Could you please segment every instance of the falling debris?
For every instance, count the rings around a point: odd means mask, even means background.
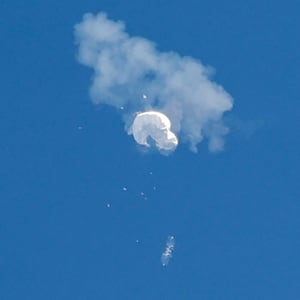
[[[178,140],[175,134],[171,130],[171,123],[167,116],[159,112],[155,111],[147,111],[149,112],[140,113],[137,115],[132,125],[130,133],[132,133],[136,142],[147,147],[151,146],[148,142],[153,141],[156,147],[160,150],[171,151],[175,150],[178,144]]]
[[[145,200],[149,199],[148,198],[144,192],[140,192],[140,196]]]
[[[166,245],[165,251],[162,253],[161,258],[161,262],[163,266],[167,266],[169,262],[169,261],[172,257],[175,245],[175,240],[174,236],[168,236],[167,240]]]

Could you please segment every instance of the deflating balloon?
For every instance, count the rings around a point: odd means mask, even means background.
[[[175,150],[178,144],[178,140],[175,134],[171,130],[171,123],[168,117],[162,113],[154,111],[147,111],[149,112],[144,112],[137,115],[132,125],[132,132],[135,140],[138,143],[145,146],[150,147],[149,138],[151,138],[155,142],[155,146],[160,150],[165,150],[170,151]]]

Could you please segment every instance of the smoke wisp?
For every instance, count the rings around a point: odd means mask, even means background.
[[[144,112],[155,111],[163,114],[171,121],[171,130],[178,137],[179,141],[189,143],[191,150],[196,152],[198,144],[206,137],[211,151],[222,150],[224,137],[228,131],[222,121],[223,114],[231,109],[233,105],[232,97],[219,85],[212,81],[209,76],[210,71],[197,60],[190,57],[182,57],[174,52],[159,52],[153,42],[141,37],[132,37],[126,34],[124,22],[110,20],[103,12],[96,15],[85,14],[82,21],[75,26],[75,33],[76,41],[79,47],[78,54],[78,59],[81,64],[91,67],[94,71],[93,81],[90,90],[92,101],[97,104],[106,104],[116,107],[122,114],[127,134],[133,134],[132,125],[137,114]],[[143,136],[150,136],[147,132]]]

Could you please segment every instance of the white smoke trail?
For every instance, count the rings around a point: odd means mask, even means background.
[[[76,40],[79,46],[78,58],[79,62],[94,69],[93,82],[90,91],[91,97],[94,103],[111,105],[119,109],[123,116],[127,133],[132,134],[131,126],[137,112],[158,111],[164,114],[171,120],[172,130],[182,142],[188,142],[192,151],[197,151],[197,144],[201,142],[203,137],[207,137],[210,151],[217,151],[223,149],[223,138],[229,130],[223,125],[222,118],[224,112],[231,110],[233,101],[231,97],[221,86],[210,80],[209,76],[210,70],[202,65],[199,61],[189,57],[181,57],[173,52],[159,52],[151,41],[141,37],[130,37],[125,31],[125,26],[121,21],[115,22],[107,18],[106,14],[101,13],[97,15],[85,14],[81,23],[75,25],[75,32]]]

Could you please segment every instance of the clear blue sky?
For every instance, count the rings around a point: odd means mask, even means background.
[[[154,299],[259,300],[274,299],[298,300],[300,295],[300,227],[299,162],[300,29],[300,1],[217,1],[179,0],[169,1],[147,0],[72,1],[2,0],[0,4],[1,67],[0,164],[0,300],[42,300]],[[128,33],[155,41],[161,51],[174,51],[200,60],[216,69],[215,78],[235,99],[234,109],[226,117],[232,131],[226,138],[225,152],[217,154],[208,153],[206,142],[201,143],[198,154],[191,153],[186,145],[181,145],[175,153],[167,157],[157,154],[144,155],[138,149],[132,137],[127,135],[119,115],[111,108],[93,106],[88,95],[92,71],[76,63],[73,27],[86,12],[97,13],[104,10],[111,19],[126,21]],[[176,238],[174,256],[167,267],[162,267],[160,257],[169,233]]]

